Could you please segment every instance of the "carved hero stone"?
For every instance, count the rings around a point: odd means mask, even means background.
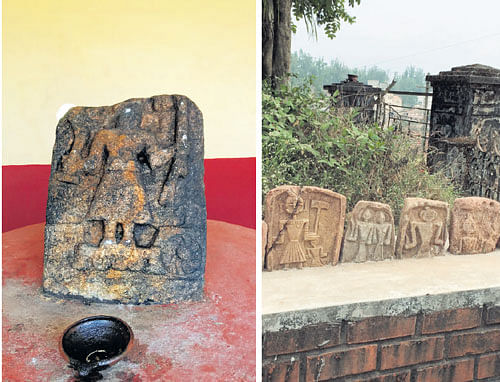
[[[444,202],[420,198],[405,198],[404,205],[400,217],[399,230],[396,247],[396,254],[397,258],[416,258],[437,256],[444,254],[445,246],[448,239],[447,224],[449,211],[448,204]]]
[[[366,201],[359,201],[355,206],[353,210],[348,217],[347,230],[344,240],[344,244],[341,262],[355,262],[376,261],[390,259],[394,258],[395,237],[394,220],[392,211],[389,205],[376,202]]]
[[[266,269],[270,270],[320,266],[328,264],[334,265],[338,262],[345,218],[346,199],[343,195],[324,189],[308,186],[280,186],[268,192],[266,199],[266,205],[265,220],[268,226],[266,252]]]
[[[58,123],[53,154],[46,215],[43,291],[55,295],[133,304],[199,300],[203,293],[206,246],[206,209],[203,178],[203,125],[201,113],[195,104],[186,97],[161,95],[143,99],[132,99],[112,106],[72,108]]]
[[[486,253],[494,251],[500,238],[500,203],[494,200],[481,197],[466,197],[455,200],[451,215],[450,234],[450,252],[457,254],[469,254]]]

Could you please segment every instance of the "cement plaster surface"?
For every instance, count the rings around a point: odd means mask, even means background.
[[[492,253],[471,255],[450,255],[420,259],[413,259],[360,263],[343,263],[335,266],[266,272],[262,274],[263,331],[273,331],[285,328],[296,328],[307,324],[344,319],[353,319],[377,315],[414,314],[421,310],[443,310],[458,307],[491,303],[500,305],[500,249]]]

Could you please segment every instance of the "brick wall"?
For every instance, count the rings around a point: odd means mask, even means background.
[[[409,316],[372,317],[356,321],[339,321],[305,326],[301,328],[263,333],[263,381],[325,381],[329,380],[369,382],[425,382],[500,381],[500,306],[488,305],[417,314]]]

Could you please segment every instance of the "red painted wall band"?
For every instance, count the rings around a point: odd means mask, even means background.
[[[207,205],[207,214],[209,219],[219,220],[252,228],[256,228],[256,158],[222,158],[218,159],[205,159],[205,190]],[[24,226],[44,222],[50,172],[50,165],[12,165],[3,167],[2,178],[2,231],[6,232]]]

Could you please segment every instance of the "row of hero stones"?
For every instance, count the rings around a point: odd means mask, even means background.
[[[270,191],[266,196],[265,217],[263,224],[263,267],[268,270],[321,266],[341,262],[354,262],[377,261],[389,259],[417,258],[444,255],[447,249],[453,254],[472,254],[493,252],[500,243],[500,203],[494,200],[480,197],[467,197],[456,199],[451,212],[447,202],[418,198],[406,198],[400,215],[399,228],[397,236],[392,211],[389,205],[370,201],[359,201],[348,216],[344,236],[344,227],[346,219],[346,198],[342,195],[319,187],[280,186]]]

